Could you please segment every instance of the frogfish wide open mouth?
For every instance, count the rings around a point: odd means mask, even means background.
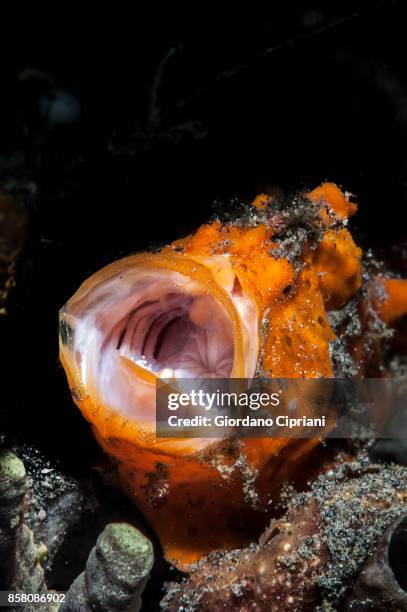
[[[121,485],[147,518],[160,539],[167,559],[182,569],[214,549],[243,547],[251,537],[250,527],[269,508],[273,494],[284,480],[298,479],[315,452],[319,439],[264,438],[235,440],[157,438],[155,434],[155,383],[157,378],[251,378],[259,376],[282,378],[328,378],[335,375],[332,347],[337,338],[328,316],[355,298],[365,326],[372,315],[388,323],[407,312],[407,290],[405,280],[376,278],[362,291],[362,255],[347,228],[347,220],[356,210],[356,205],[332,183],[326,183],[309,193],[297,197],[290,208],[271,196],[259,195],[241,217],[229,222],[214,221],[157,252],[137,254],[112,263],[87,279],[60,311],[60,356],[75,401],[90,424],[101,447],[114,459]],[[363,376],[380,357],[380,347],[371,344],[365,349],[363,323],[350,348],[357,376]]]

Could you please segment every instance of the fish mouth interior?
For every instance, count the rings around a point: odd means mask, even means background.
[[[194,295],[180,290],[173,286],[163,286],[160,282],[155,290],[151,286],[144,296],[136,296],[131,308],[119,319],[109,333],[101,351],[115,351],[138,365],[163,378],[226,378],[230,376],[233,367],[234,349],[232,325],[229,318],[214,298],[207,294]]]
[[[254,373],[258,355],[257,306],[237,285],[230,263],[226,260],[216,262],[222,273],[220,282],[213,283],[211,275],[199,275],[191,265],[191,276],[170,268],[144,265],[143,261],[129,261],[109,267],[88,280],[60,311],[60,337],[61,355],[76,385],[84,391],[95,406],[101,406],[150,426],[154,419],[155,393],[154,379],[182,379],[231,378],[243,367],[241,354],[245,355],[245,370],[250,378]]]

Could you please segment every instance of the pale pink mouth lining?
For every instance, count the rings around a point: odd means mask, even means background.
[[[215,300],[209,296],[194,296],[168,289],[153,299],[135,298],[134,304],[127,314],[118,320],[108,333],[101,347],[101,360],[105,351],[111,351],[113,347],[122,355],[155,373],[166,371],[171,372],[178,377],[188,377],[206,378],[213,377],[224,378],[229,377],[233,366],[234,350],[231,323]],[[197,306],[199,300],[205,300],[200,308],[205,310],[203,324],[199,325],[191,319],[191,313]]]

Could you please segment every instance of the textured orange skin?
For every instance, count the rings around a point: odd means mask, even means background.
[[[77,381],[70,380],[75,399],[84,415],[92,424],[95,435],[101,446],[115,461],[122,486],[147,518],[159,537],[167,559],[182,569],[212,550],[246,545],[251,536],[250,525],[261,516],[260,531],[267,516],[264,511],[270,494],[283,480],[300,478],[307,465],[311,450],[320,440],[265,439],[243,440],[238,444],[225,442],[214,444],[209,451],[197,452],[193,441],[159,440],[150,432],[143,431],[137,423],[126,420],[94,403],[93,395],[77,388]],[[357,210],[335,185],[327,183],[310,193],[309,200],[325,202],[321,215],[325,228],[325,234],[317,249],[305,251],[303,268],[298,274],[287,258],[274,259],[269,252],[274,248],[272,223],[265,222],[256,227],[242,227],[214,222],[203,226],[193,235],[178,241],[160,251],[160,265],[188,273],[188,267],[179,251],[189,257],[228,254],[241,286],[257,303],[260,328],[260,363],[262,371],[271,377],[303,377],[310,378],[331,377],[333,373],[329,353],[329,343],[335,336],[328,322],[326,309],[344,304],[361,285],[360,252],[347,229],[333,229],[329,210],[342,220]],[[235,468],[228,478],[223,478],[216,466],[219,461],[231,468],[240,456],[253,473],[258,495],[257,509],[253,509],[245,499],[242,474]],[[253,203],[260,210],[272,209],[272,198],[261,195]],[[390,317],[383,305],[383,314]],[[269,324],[264,326],[265,314]]]
[[[401,317],[407,314],[407,279],[379,279],[375,282],[381,283],[383,285],[385,292],[385,299],[380,302],[376,302],[376,308],[382,320],[390,324]]]

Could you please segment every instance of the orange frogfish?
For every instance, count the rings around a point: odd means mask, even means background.
[[[253,535],[250,531],[260,514],[265,517],[271,494],[284,480],[296,481],[315,452],[319,440],[282,438],[233,440],[157,438],[155,434],[155,384],[157,378],[251,378],[259,376],[282,378],[328,378],[335,375],[330,346],[337,338],[328,316],[329,311],[339,310],[362,291],[361,252],[347,229],[348,218],[356,212],[356,204],[334,184],[326,183],[309,193],[297,197],[285,206],[278,198],[260,194],[240,217],[224,222],[218,219],[201,227],[195,233],[153,253],[140,253],[112,263],[88,278],[60,311],[60,356],[75,400],[105,452],[113,458],[121,484],[157,533],[167,559],[183,570],[213,549],[243,547]],[[368,310],[388,322],[407,313],[407,281],[377,279]],[[363,377],[366,358],[360,341],[354,340],[357,374]]]

